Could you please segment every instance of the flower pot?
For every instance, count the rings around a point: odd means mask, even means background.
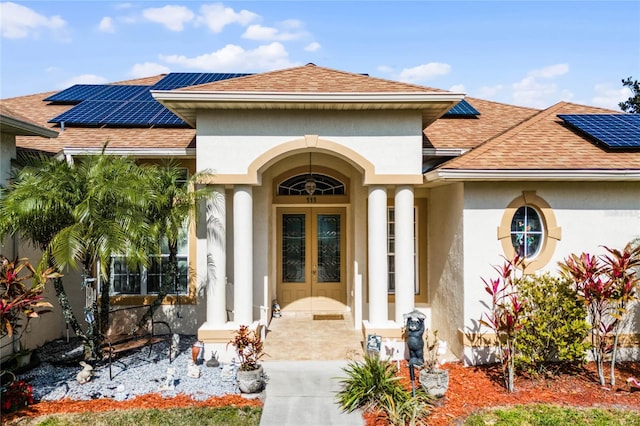
[[[265,383],[264,379],[263,370],[262,366],[259,366],[258,369],[246,371],[240,370],[237,371],[237,382],[241,392],[244,393],[256,393],[262,391]]]
[[[19,368],[23,368],[28,367],[31,361],[31,356],[32,352],[28,351],[29,352],[22,352],[18,354],[16,358],[17,366]]]
[[[419,380],[423,389],[424,389],[427,394],[439,398],[443,396],[448,388],[449,380],[449,374],[448,370],[437,369],[435,370],[428,370],[424,369],[420,371]]]

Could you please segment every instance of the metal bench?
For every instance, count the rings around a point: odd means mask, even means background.
[[[139,328],[138,324],[143,315],[150,309],[150,305],[141,305],[139,306],[131,306],[113,309],[109,311],[109,326],[106,333],[101,347],[104,358],[108,360],[110,381],[112,378],[112,365],[114,357],[120,353],[145,347],[149,347],[149,352],[148,356],[150,356],[154,344],[171,340],[172,332],[168,323],[164,321],[156,321],[153,317]],[[166,334],[159,334],[155,328],[160,327],[165,329]],[[168,358],[170,363],[172,361],[171,346],[169,346]]]

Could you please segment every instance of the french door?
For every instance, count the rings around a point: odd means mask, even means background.
[[[277,298],[281,308],[292,310],[330,310],[343,309],[346,302],[345,257],[345,208],[309,207],[277,209],[278,258],[277,279]]]

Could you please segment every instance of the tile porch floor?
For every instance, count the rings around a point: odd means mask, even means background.
[[[265,345],[265,355],[264,361],[287,360],[313,360],[317,361],[362,359],[362,331],[353,329],[353,321],[351,313],[347,312],[342,313],[345,318],[340,320],[313,319],[313,312],[283,311],[280,318],[272,318],[266,334]],[[325,312],[315,312],[315,314],[325,314]],[[336,312],[326,312],[332,314]]]

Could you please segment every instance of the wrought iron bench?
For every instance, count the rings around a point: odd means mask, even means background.
[[[105,335],[101,349],[105,359],[108,359],[110,380],[112,380],[112,365],[114,357],[120,353],[145,347],[149,347],[149,352],[148,356],[150,356],[154,344],[171,340],[172,332],[168,323],[164,321],[158,321],[151,317],[143,326],[139,327],[139,323],[145,313],[150,309],[150,305],[142,305],[138,306],[131,306],[113,309],[109,311],[109,326]],[[165,334],[159,334],[155,329],[159,326],[165,328]],[[168,356],[170,362],[172,361],[171,346],[169,346]]]

